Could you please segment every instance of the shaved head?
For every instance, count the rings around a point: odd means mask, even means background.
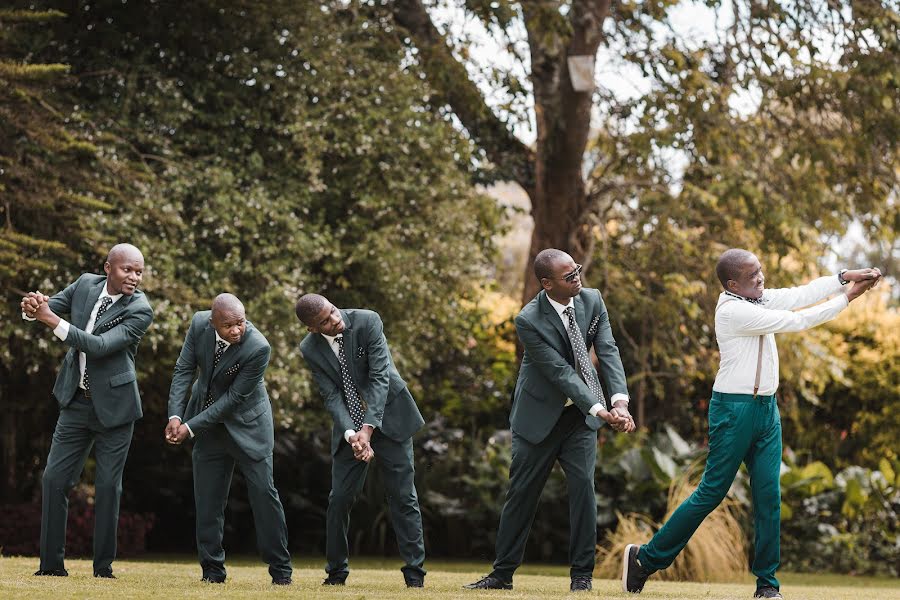
[[[540,251],[535,258],[533,266],[535,275],[539,280],[546,278],[550,278],[554,276],[554,267],[561,262],[567,262],[572,259],[566,252],[556,249],[551,248]]]
[[[119,262],[130,262],[139,261],[143,262],[143,255],[137,247],[127,243],[120,243],[112,247],[109,251],[106,259],[106,263],[115,264]]]
[[[235,295],[228,293],[221,293],[213,300],[210,321],[220,337],[230,343],[238,343],[242,338],[246,330],[246,319],[244,306]]]
[[[727,280],[738,280],[746,267],[752,264],[756,261],[756,257],[753,253],[743,249],[734,248],[725,251],[718,259],[716,267],[716,274],[724,289],[728,289]]]
[[[212,313],[223,313],[227,312],[232,313],[239,313],[243,314],[245,310],[243,304],[235,295],[228,293],[222,293],[215,298],[212,304]]]
[[[316,316],[320,314],[325,307],[329,302],[325,297],[318,294],[309,293],[304,295],[299,298],[295,305],[295,312],[299,320],[309,327],[313,323]]]

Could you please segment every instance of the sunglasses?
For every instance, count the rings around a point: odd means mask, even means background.
[[[577,263],[575,269],[561,278],[549,278],[552,279],[559,279],[563,280],[567,283],[572,283],[581,273],[583,269],[583,265]]]
[[[563,276],[563,280],[568,283],[572,283],[575,279],[577,277],[581,274],[583,267],[581,264],[576,264],[575,269],[571,272]]]

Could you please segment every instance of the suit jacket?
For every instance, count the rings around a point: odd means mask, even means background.
[[[200,436],[218,424],[223,424],[230,436],[252,460],[260,460],[271,455],[274,447],[274,432],[272,410],[263,379],[270,357],[270,346],[265,337],[248,321],[242,339],[227,348],[213,369],[216,340],[215,330],[210,321],[211,310],[195,312],[175,367],[168,403],[168,416],[178,416],[188,425],[195,436]],[[209,390],[216,401],[207,409],[203,408]],[[198,375],[194,381],[195,371]]]
[[[99,421],[105,427],[110,428],[135,421],[142,416],[141,400],[137,383],[134,359],[140,341],[152,322],[153,312],[142,291],[136,291],[130,296],[124,295],[97,320],[91,333],[85,331],[91,312],[106,284],[107,277],[94,274],[83,274],[73,283],[50,299],[48,306],[56,315],[68,315],[70,326],[68,335],[64,343],[70,347],[64,358],[53,389],[53,394],[62,408],[68,406],[77,391],[81,377],[78,353],[83,351],[86,356],[86,367],[90,375],[92,402]]]
[[[604,422],[597,417],[590,416],[589,410],[598,401],[577,371],[572,345],[561,319],[548,300],[546,291],[542,291],[522,309],[515,319],[517,334],[525,349],[514,393],[510,422],[512,430],[532,443],[540,443],[549,433],[561,414],[568,398],[586,415],[586,424],[596,430]],[[626,380],[618,349],[611,331],[607,311],[599,290],[584,288],[574,298],[575,317],[588,349],[593,344],[600,363],[600,373],[609,396],[619,393],[627,394]]]
[[[364,422],[372,425],[388,437],[399,442],[408,439],[424,425],[424,420],[406,384],[395,368],[384,333],[381,318],[373,311],[358,309],[340,310],[346,327],[343,333],[345,354],[350,372],[367,407]],[[333,417],[332,453],[336,453],[344,439],[344,431],[356,429],[344,400],[340,365],[327,339],[318,333],[307,335],[300,344],[300,350],[324,399],[326,407]]]

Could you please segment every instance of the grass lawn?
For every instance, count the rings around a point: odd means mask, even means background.
[[[286,588],[272,586],[265,565],[249,558],[230,559],[228,563],[228,581],[224,586],[199,583],[200,570],[193,558],[180,555],[174,558],[160,556],[137,560],[121,560],[113,564],[118,580],[93,579],[90,560],[67,560],[68,578],[34,577],[30,574],[37,568],[38,560],[32,557],[0,557],[0,599],[85,598],[97,599],[140,598],[193,599],[283,598],[292,600],[312,598],[360,600],[364,598],[387,600],[398,598],[501,598],[511,600],[527,598],[551,599],[576,596],[568,592],[568,570],[564,566],[526,565],[516,574],[514,591],[472,592],[459,587],[487,573],[489,564],[454,561],[432,561],[426,565],[429,569],[425,590],[408,590],[404,587],[399,560],[359,559],[352,561],[353,571],[346,587],[322,588],[322,558],[298,557],[294,559],[294,585]],[[789,600],[895,600],[900,597],[900,582],[894,579],[824,575],[785,574],[781,577],[783,592]],[[651,579],[640,598],[676,600],[716,600],[751,599],[754,590],[753,579],[749,575],[744,582],[719,584],[658,582]],[[594,580],[594,591],[581,597],[602,597],[635,598],[621,591],[620,582],[615,580]]]

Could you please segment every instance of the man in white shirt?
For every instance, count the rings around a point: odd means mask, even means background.
[[[116,553],[116,539],[123,471],[132,436],[134,421],[142,416],[141,400],[137,384],[134,360],[138,344],[152,322],[153,312],[143,293],[136,288],[142,281],[145,260],[139,250],[130,244],[118,244],[110,250],[104,266],[105,275],[86,274],[51,298],[37,292],[30,293],[21,302],[24,320],[43,322],[69,349],[61,366],[53,389],[60,411],[42,481],[42,520],[39,576],[67,576],[64,563],[68,494],[78,480],[91,447],[95,449],[96,472],[95,487],[94,577],[113,578],[111,564]],[[68,321],[58,315],[68,315]]]
[[[702,521],[724,499],[742,462],[746,463],[750,474],[755,526],[754,558],[751,570],[758,577],[755,598],[782,598],[775,574],[780,558],[780,468],[782,451],[781,426],[775,395],[778,385],[779,363],[774,334],[808,329],[832,319],[881,278],[878,268],[862,269],[819,278],[804,286],[793,288],[766,290],[761,266],[757,257],[747,250],[731,249],[722,254],[717,264],[716,273],[724,289],[718,301],[715,318],[716,336],[720,351],[720,365],[709,406],[709,446],[706,466],[700,486],[674,513],[647,545],[627,545],[624,553],[622,582],[624,591],[640,593],[647,578],[654,572],[669,567]],[[849,282],[855,282],[847,294],[840,293]]]

